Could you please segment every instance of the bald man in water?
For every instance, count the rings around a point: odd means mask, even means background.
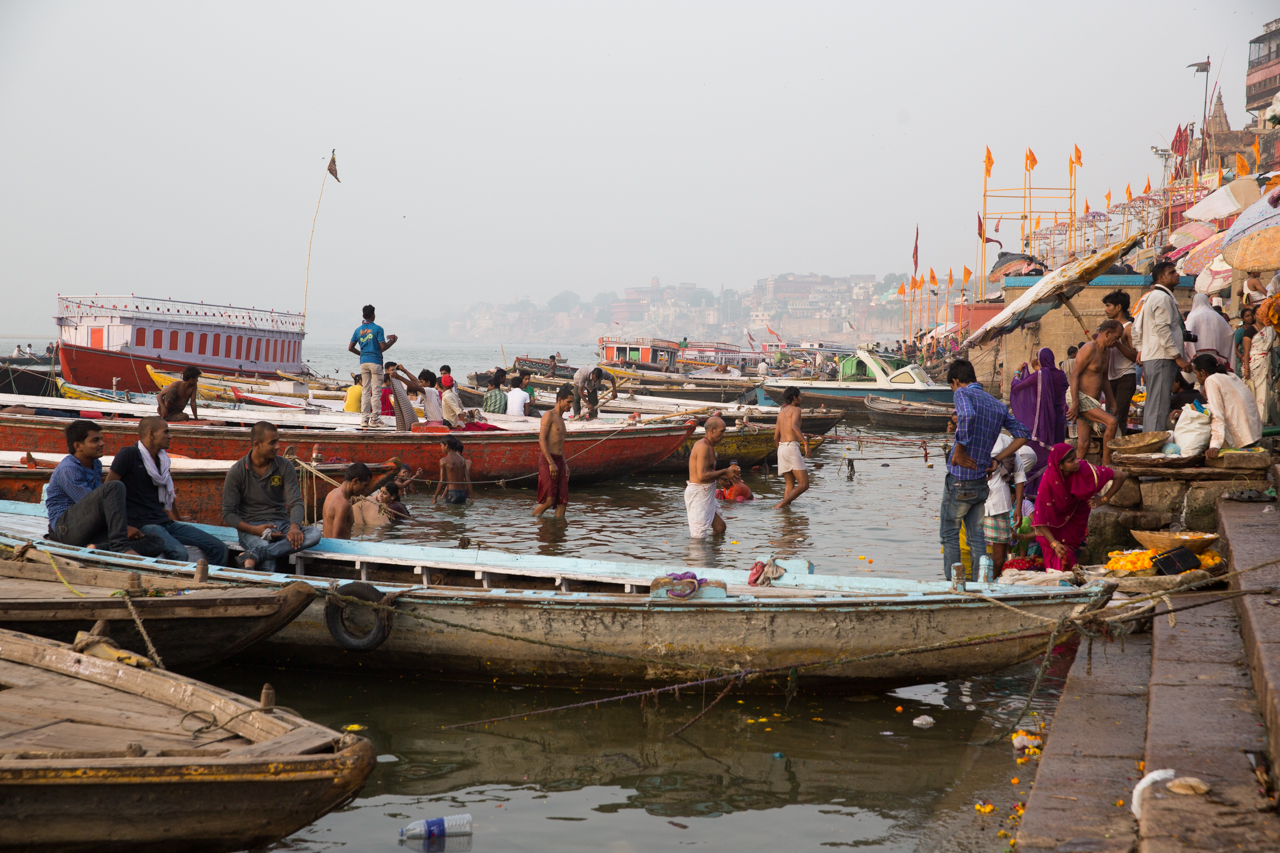
[[[740,476],[740,467],[733,463],[725,469],[716,469],[715,445],[723,438],[726,430],[725,422],[720,417],[711,417],[705,423],[703,437],[695,443],[689,459],[689,478],[684,495],[691,538],[705,538],[708,534],[723,535],[727,527],[719,511],[719,502],[715,496],[718,478],[727,475],[734,477]]]

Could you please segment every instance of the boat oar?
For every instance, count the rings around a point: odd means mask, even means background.
[[[722,407],[710,406],[678,412],[671,414],[659,416],[639,420],[640,425],[678,417],[683,417],[701,414],[707,412],[712,411]]]

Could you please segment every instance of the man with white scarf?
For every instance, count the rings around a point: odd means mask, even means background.
[[[125,501],[128,524],[147,535],[156,537],[164,543],[164,559],[189,561],[187,545],[199,548],[211,566],[227,566],[228,550],[227,545],[216,537],[180,520],[167,449],[170,444],[169,424],[159,416],[143,417],[139,424],[139,442],[121,449],[114,458],[105,481],[123,481],[126,490]]]

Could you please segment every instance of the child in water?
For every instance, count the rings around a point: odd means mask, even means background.
[[[753,494],[743,481],[740,476],[724,475],[718,481],[719,488],[716,493],[717,499],[744,502],[753,499]]]

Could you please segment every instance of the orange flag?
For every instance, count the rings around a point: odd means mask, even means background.
[[[1054,224],[1055,226],[1059,224],[1058,215],[1058,213],[1055,209],[1054,214]]]
[[[1108,210],[1111,205],[1111,192],[1112,191],[1108,190],[1104,197]]]
[[[967,268],[965,265],[962,269],[962,279],[963,283],[967,285],[972,275],[972,271]]]
[[[906,283],[901,283],[897,291],[898,295],[905,296],[906,290]]]
[[[930,268],[929,277],[929,282],[931,287],[937,287],[938,282],[933,268]]]
[[[1034,169],[1038,163],[1033,151],[1028,147],[1025,160],[1025,167],[1028,172]]]
[[[948,283],[948,287],[952,286],[954,282],[954,278],[952,268],[949,268],[948,273],[947,281]]]
[[[1219,166],[1217,176],[1217,183],[1220,188],[1223,182],[1223,170],[1220,164]]]
[[[994,160],[991,153],[989,147],[986,147],[986,151],[984,161],[984,177],[990,178]]]
[[[1251,173],[1250,172],[1247,162],[1243,155],[1237,153],[1235,156],[1237,177],[1243,176]]]
[[[1069,158],[1068,165],[1069,177],[1074,175],[1075,162],[1073,158]]]
[[[1074,157],[1073,159],[1076,166],[1082,166],[1082,154],[1077,144],[1074,147]]]
[[[1034,230],[1038,231],[1040,228],[1041,218],[1038,214],[1035,220]]]
[[[1127,184],[1125,192],[1127,202],[1132,202],[1133,198],[1131,188],[1131,184]]]
[[[1143,191],[1144,194],[1149,194],[1151,191],[1151,186],[1149,177],[1148,175]]]
[[[1193,189],[1198,189],[1198,171],[1193,170],[1192,176],[1193,180]]]
[[[1255,136],[1255,139],[1251,146],[1250,146],[1254,153],[1255,166],[1260,162],[1260,155],[1259,138]]]
[[[1085,199],[1083,213],[1084,217],[1088,215],[1090,211],[1090,207],[1087,199]]]

